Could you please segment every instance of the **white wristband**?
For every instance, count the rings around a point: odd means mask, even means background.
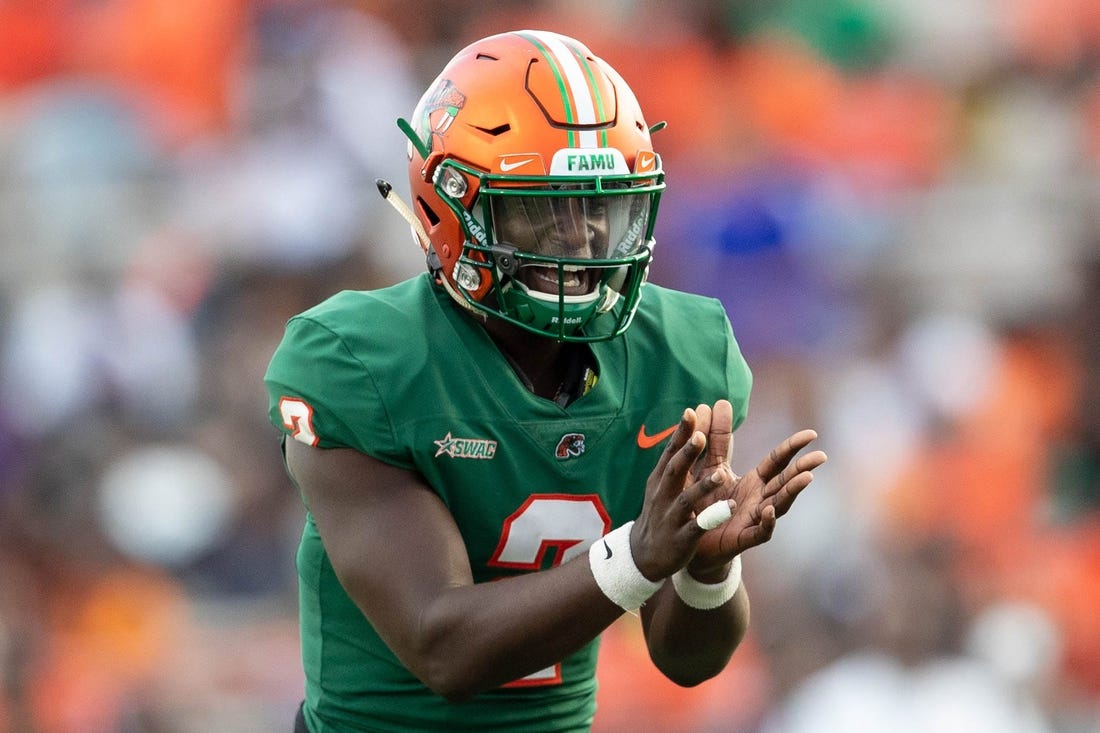
[[[613,602],[625,610],[633,613],[661,587],[662,583],[648,580],[638,569],[633,559],[630,547],[630,532],[633,522],[629,522],[606,534],[589,548],[589,560],[593,575],[602,592]]]
[[[702,583],[691,577],[686,568],[678,571],[671,576],[674,587],[682,602],[689,607],[701,610],[711,610],[717,608],[730,600],[741,585],[741,557],[738,555],[733,558],[728,575],[723,581],[713,584]]]

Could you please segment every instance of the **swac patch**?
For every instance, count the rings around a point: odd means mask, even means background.
[[[455,438],[449,431],[443,439],[433,441],[437,447],[435,458],[444,455],[454,458],[481,459],[493,459],[497,448],[497,442],[493,440],[465,438]]]
[[[557,445],[555,452],[555,456],[560,460],[564,460],[573,457],[580,456],[585,450],[585,435],[578,433],[570,433],[563,436]]]

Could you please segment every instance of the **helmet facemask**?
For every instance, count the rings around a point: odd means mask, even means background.
[[[454,270],[457,289],[474,309],[501,318],[527,331],[564,341],[587,342],[612,338],[626,331],[636,311],[652,254],[652,233],[659,199],[664,186],[661,172],[599,176],[517,176],[483,173],[453,160],[444,160],[435,174],[435,189],[460,220],[466,239]],[[491,280],[491,295],[480,302],[468,297],[467,291],[475,292],[487,278]],[[461,204],[470,180],[477,180],[477,194],[469,211]]]
[[[635,95],[617,72],[576,39],[543,30],[520,30],[492,35],[468,45],[452,58],[418,102],[411,122],[397,122],[408,139],[409,179],[418,240],[425,249],[433,278],[462,306],[479,316],[497,318],[530,332],[564,341],[596,341],[621,335],[634,317],[652,253],[654,216],[665,183],[659,155],[653,150],[651,133],[662,125],[647,125]]]

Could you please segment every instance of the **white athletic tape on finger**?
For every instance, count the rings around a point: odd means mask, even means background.
[[[697,515],[697,523],[702,529],[707,530],[715,529],[725,523],[731,518],[732,514],[728,501],[722,500],[709,506]]]
[[[630,546],[631,521],[608,533],[594,543],[589,550],[589,562],[594,577],[602,592],[617,605],[629,612],[633,613],[661,587],[662,583],[649,580],[639,571],[633,559]]]

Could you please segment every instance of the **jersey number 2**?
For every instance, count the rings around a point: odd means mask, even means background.
[[[533,571],[546,568],[549,559],[549,567],[559,565],[586,551],[589,545],[610,530],[610,517],[598,495],[536,494],[531,496],[511,515],[505,520],[498,545],[488,564],[495,567]],[[509,683],[507,687],[561,684],[561,663]]]
[[[311,406],[301,399],[286,397],[282,397],[279,402],[280,413],[284,426],[290,431],[293,438],[311,446],[317,446],[320,440],[314,431],[312,423],[313,410]]]

